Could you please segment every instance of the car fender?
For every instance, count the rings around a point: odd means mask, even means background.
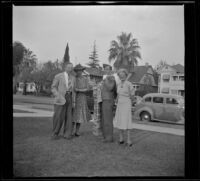
[[[145,111],[149,113],[150,113],[152,119],[154,117],[153,114],[152,108],[151,110],[149,107],[141,107],[143,108],[139,108],[137,111],[136,109],[134,113],[136,117],[140,117],[140,114]]]

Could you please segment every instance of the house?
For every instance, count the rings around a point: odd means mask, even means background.
[[[101,81],[103,78],[104,73],[102,69],[98,68],[85,67],[85,69],[83,73],[84,76],[88,77],[89,81],[95,83],[95,84]]]
[[[184,66],[180,65],[182,64],[172,65],[174,66],[167,65],[163,66],[159,71],[159,79],[158,88],[158,92],[162,93],[173,94],[180,95],[184,96],[185,95],[184,82]]]
[[[135,66],[132,74],[128,80],[133,84],[133,87],[138,94],[138,95],[142,96],[147,93],[157,92],[158,90],[158,79],[156,73],[151,66],[146,63],[144,66]],[[143,92],[144,93],[139,93],[139,92]]]
[[[36,86],[34,82],[27,82],[26,85],[26,92],[28,93],[32,93],[36,92]],[[24,89],[24,83],[23,82],[19,82],[17,85],[17,90],[19,93],[23,93]]]

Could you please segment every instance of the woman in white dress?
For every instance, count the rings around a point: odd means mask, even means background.
[[[118,75],[121,81],[117,86],[117,107],[114,122],[114,127],[118,128],[120,133],[119,134],[119,144],[123,144],[124,142],[124,131],[126,131],[127,135],[127,144],[128,146],[132,146],[131,138],[130,137],[130,130],[132,127],[132,98],[133,98],[135,93],[133,88],[132,83],[127,80],[128,73],[126,69],[121,69],[118,71]]]

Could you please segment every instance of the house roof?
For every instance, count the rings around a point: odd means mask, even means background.
[[[129,81],[134,82],[139,82],[144,75],[145,74],[146,74],[149,67],[152,67],[150,66],[135,66],[134,69],[134,71],[129,79]]]
[[[103,77],[102,76],[104,75],[102,70],[101,70],[97,68],[86,67],[85,70],[88,74],[95,76]]]
[[[103,70],[101,70],[97,68],[85,67],[85,71],[90,75],[97,76],[101,77],[107,73]],[[114,72],[112,69],[111,71],[112,75]]]
[[[170,66],[175,69],[176,69],[176,71],[180,73],[184,73],[184,66],[180,64],[176,64],[177,65]]]

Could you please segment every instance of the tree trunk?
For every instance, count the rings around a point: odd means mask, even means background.
[[[25,80],[24,84],[23,95],[27,95],[27,85]]]

